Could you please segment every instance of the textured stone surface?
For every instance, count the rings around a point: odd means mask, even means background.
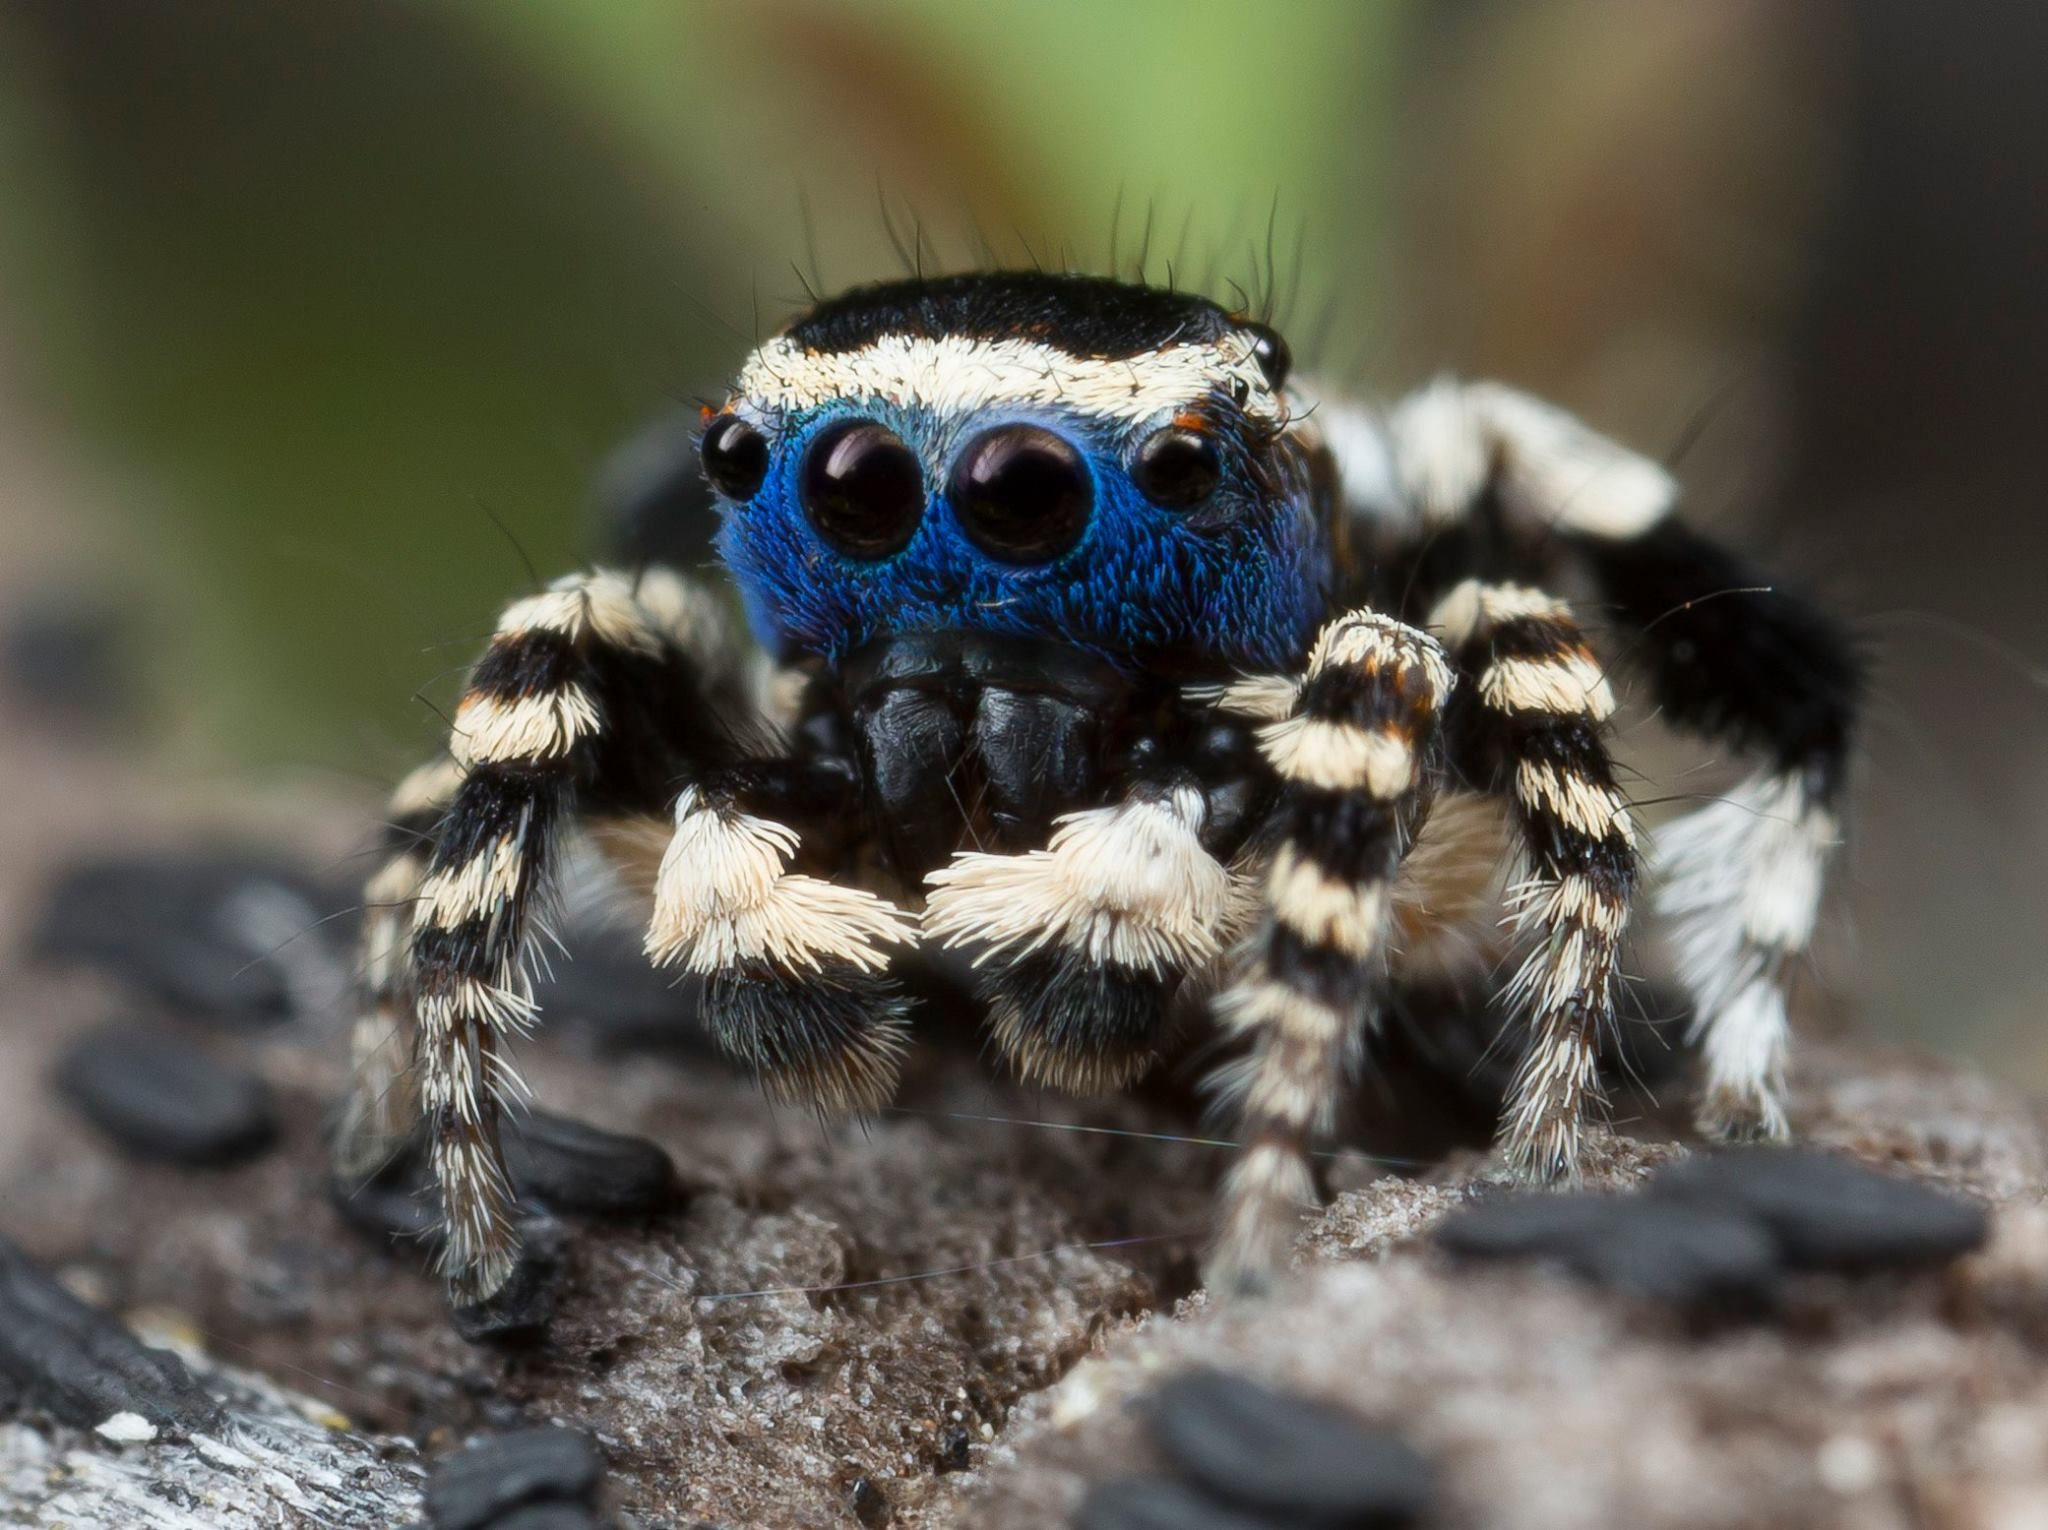
[[[122,1325],[65,1290],[11,1245],[0,1239],[0,1375],[17,1410],[75,1426],[93,1426],[106,1438],[152,1438],[170,1431],[182,1433],[217,1429],[221,1421],[218,1405],[173,1352],[143,1344]]]
[[[323,1530],[392,1530],[409,1525],[419,1500],[421,1474],[413,1448],[403,1440],[373,1439],[342,1429],[339,1417],[312,1399],[248,1372],[210,1367],[205,1355],[186,1349],[209,1389],[225,1404],[225,1422],[218,1434],[196,1434],[184,1442],[116,1445],[93,1433],[39,1429],[0,1420],[0,1523],[60,1530],[275,1530],[279,1526],[319,1526]],[[181,1344],[194,1337],[188,1333],[149,1335]]]
[[[2048,1507],[2048,1212],[2039,1205],[2041,1136],[2032,1110],[1984,1089],[1977,1142],[1945,1105],[1939,1115],[1954,1187],[1986,1192],[2031,1160],[2027,1194],[1997,1206],[1990,1244],[1940,1272],[1854,1281],[1818,1275],[1792,1278],[1773,1321],[1697,1331],[1654,1303],[1628,1301],[1527,1264],[1465,1271],[1425,1244],[1386,1245],[1377,1230],[1417,1201],[1413,1186],[1367,1187],[1333,1205],[1307,1244],[1330,1258],[1302,1266],[1293,1284],[1261,1306],[1211,1309],[1199,1297],[1139,1324],[1019,1411],[976,1485],[972,1523],[995,1530],[1059,1522],[1106,1475],[1143,1469],[1152,1452],[1142,1421],[1145,1400],[1163,1377],[1188,1364],[1223,1365],[1395,1428],[1437,1465],[1443,1498],[1438,1521],[1454,1530],[1552,1530],[1618,1523],[1661,1530],[1725,1530],[1762,1525],[1881,1530],[1928,1524],[2020,1530]],[[1841,1047],[1810,1048],[1797,1093],[1795,1119],[1862,1076],[1885,1080],[1884,1096],[1909,1067],[1923,1071],[1932,1099],[1959,1088],[1943,1069]],[[1830,1137],[1865,1149],[1932,1124],[1894,1116],[1870,1122],[1865,1142],[1849,1117],[1824,1116]],[[1625,1148],[1612,1164],[1617,1180],[1637,1179],[1660,1149],[1629,1170]],[[1341,1259],[1353,1240],[1365,1259]]]

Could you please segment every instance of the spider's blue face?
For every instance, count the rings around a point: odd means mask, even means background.
[[[961,630],[1062,640],[1124,667],[1182,671],[1279,667],[1298,656],[1320,614],[1325,556],[1298,447],[1286,437],[1285,353],[1277,337],[1202,300],[1093,278],[998,274],[870,287],[822,306],[750,357],[727,407],[707,422],[703,462],[723,505],[720,550],[741,588],[759,639],[779,657],[840,656],[876,638],[918,631]]]

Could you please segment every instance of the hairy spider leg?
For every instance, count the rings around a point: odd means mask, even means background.
[[[741,650],[709,636],[721,620],[715,598],[665,571],[634,579],[601,571],[571,576],[507,608],[454,713],[448,767],[416,781],[419,817],[443,802],[430,854],[408,844],[372,885],[372,902],[395,910],[410,886],[409,921],[401,939],[387,919],[372,927],[372,988],[382,974],[384,1006],[358,1048],[372,1057],[345,1112],[337,1166],[361,1175],[400,1128],[390,1103],[408,1092],[389,1075],[391,1048],[413,1033],[411,1093],[425,1122],[429,1155],[443,1201],[443,1271],[462,1300],[485,1299],[503,1285],[516,1263],[517,1235],[499,1135],[502,1114],[523,1092],[505,1045],[536,1020],[528,967],[537,925],[554,885],[556,842],[575,814],[659,811],[681,770],[729,759],[737,749],[733,712],[748,682],[724,661]],[[401,820],[414,805],[401,793]]]
[[[1599,730],[1616,705],[1607,680],[1563,602],[1534,589],[1473,582],[1456,587],[1434,610],[1429,625],[1449,647],[1461,679],[1446,715],[1444,731],[1452,772],[1460,781],[1511,801],[1522,857],[1522,875],[1509,892],[1509,920],[1525,954],[1505,996],[1510,1014],[1525,1016],[1532,1036],[1511,1088],[1500,1135],[1508,1164],[1530,1178],[1570,1181],[1579,1177],[1581,1127],[1604,1108],[1597,1076],[1599,1039],[1613,1025],[1617,970],[1638,876],[1635,828]]]
[[[351,1082],[336,1128],[333,1150],[335,1171],[345,1182],[356,1183],[374,1176],[402,1151],[418,1118],[412,1066],[415,1038],[412,1009],[406,990],[406,947],[415,903],[440,822],[463,779],[463,770],[452,758],[423,764],[405,777],[391,797],[383,840],[385,858],[364,888],[362,1008],[351,1029]]]
[[[1803,597],[1771,587],[1755,568],[1674,518],[1633,539],[1574,537],[1626,637],[1646,663],[1656,704],[1668,723],[1733,745],[1761,764],[1728,795],[1662,828],[1655,841],[1656,909],[1673,923],[1679,972],[1696,1004],[1694,1026],[1707,1070],[1697,1124],[1711,1136],[1782,1139],[1789,1131],[1783,1105],[1788,1044],[1787,987],[1814,935],[1828,864],[1840,842],[1842,805],[1863,681],[1863,664],[1842,625]]]
[[[1661,829],[1648,856],[1656,913],[1669,921],[1707,1070],[1697,1120],[1709,1135],[1782,1139],[1789,1133],[1783,1103],[1788,1048],[1787,985],[1810,944],[1835,848],[1864,682],[1864,663],[1841,624],[1677,516],[1678,485],[1664,469],[1539,400],[1501,385],[1441,379],[1405,398],[1382,419],[1344,405],[1325,411],[1318,428],[1337,459],[1346,511],[1370,545],[1409,553],[1425,588],[1428,574],[1471,565],[1475,545],[1517,577],[1539,577],[1563,560],[1587,572],[1623,646],[1645,663],[1658,716],[1683,730],[1731,744],[1762,763],[1735,791]]]
[[[1223,688],[1215,704],[1223,711],[1266,720],[1257,737],[1263,757],[1279,782],[1261,921],[1242,969],[1216,1003],[1222,1025],[1250,1040],[1250,1052],[1211,1079],[1211,1087],[1238,1119],[1237,1139],[1246,1144],[1223,1189],[1209,1279],[1226,1290],[1254,1285],[1283,1262],[1302,1207],[1314,1199],[1310,1155],[1315,1138],[1331,1130],[1338,1102],[1357,1066],[1384,987],[1396,876],[1438,781],[1438,717],[1455,683],[1449,660],[1435,639],[1377,613],[1356,610],[1324,626],[1299,677],[1259,676]]]

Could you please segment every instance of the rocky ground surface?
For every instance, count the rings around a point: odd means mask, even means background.
[[[566,1500],[469,1524],[642,1526],[1006,1526],[1284,1523],[1282,1519],[1166,1518],[1101,1497],[1104,1483],[1165,1470],[1148,1400],[1170,1376],[1201,1365],[1252,1377],[1390,1432],[1430,1465],[1435,1527],[2012,1528],[2048,1524],[2048,1147],[2038,1107],[1970,1072],[1835,1039],[1803,1049],[1792,1116],[1803,1139],[1950,1189],[1993,1210],[1983,1250],[1919,1272],[1786,1273],[1758,1310],[1700,1312],[1623,1278],[1591,1283],[1531,1263],[1457,1261],[1429,1233],[1442,1218],[1496,1196],[1482,1153],[1438,1151],[1458,1128],[1407,1132],[1410,1163],[1345,1152],[1329,1165],[1334,1200],[1303,1232],[1295,1270],[1265,1302],[1212,1306],[1196,1287],[1197,1239],[1223,1150],[1203,1140],[1182,1091],[1084,1108],[991,1083],[968,1045],[935,1049],[912,1071],[898,1109],[861,1129],[771,1110],[674,1027],[667,996],[601,956],[566,971],[548,1038],[527,1050],[529,1079],[549,1112],[659,1145],[675,1179],[610,1139],[539,1129],[532,1168],[553,1313],[545,1331],[473,1344],[456,1333],[419,1247],[384,1236],[411,1214],[402,1193],[334,1204],[322,1169],[321,1126],[342,1079],[343,916],[347,894],[365,806],[308,792],[218,794],[136,780],[122,759],[0,726],[10,798],[0,826],[0,1405],[0,1523],[77,1527],[397,1526],[422,1521],[428,1470],[472,1440],[543,1423],[584,1431],[602,1455],[601,1512]],[[1687,1149],[1644,1117],[1597,1155],[1596,1186],[1629,1191]],[[134,874],[78,881],[82,861],[163,853],[141,904]],[[221,871],[218,847],[239,837],[266,849]],[[183,1364],[127,1348],[116,1321]],[[601,1214],[604,1185],[639,1178]]]

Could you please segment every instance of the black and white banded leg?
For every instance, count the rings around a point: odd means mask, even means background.
[[[417,778],[398,803],[400,819],[441,806],[430,852],[405,844],[373,885],[367,962],[373,1002],[357,1047],[368,1062],[345,1114],[337,1165],[360,1177],[400,1131],[399,1104],[416,1101],[444,1208],[443,1269],[461,1300],[478,1301],[500,1288],[515,1266],[517,1245],[498,1129],[503,1110],[521,1094],[505,1046],[535,1020],[527,965],[538,919],[552,890],[557,841],[577,816],[612,818],[663,810],[679,774],[731,759],[743,720],[726,713],[745,688],[738,675],[712,669],[737,649],[708,640],[720,618],[714,597],[665,572],[637,581],[603,571],[572,577],[507,608],[456,709],[447,764]],[[410,1084],[392,1060],[412,1032]],[[409,915],[401,931],[393,915],[410,893]]]
[[[365,887],[360,992],[363,1007],[351,1031],[352,1085],[344,1100],[334,1142],[333,1166],[344,1182],[357,1183],[375,1175],[401,1154],[419,1119],[413,1069],[416,1035],[406,981],[407,945],[414,907],[440,822],[463,779],[463,769],[450,758],[417,767],[393,792],[384,839],[386,858]]]
[[[1613,1026],[1618,963],[1638,876],[1636,834],[1626,799],[1617,786],[1600,730],[1616,705],[1609,684],[1563,603],[1538,590],[1468,581],[1440,601],[1429,623],[1450,648],[1461,678],[1445,727],[1452,769],[1464,783],[1510,801],[1521,849],[1521,875],[1509,891],[1509,920],[1525,955],[1504,997],[1509,1014],[1525,1017],[1531,1034],[1508,1099],[1500,1134],[1504,1157],[1518,1173],[1541,1180],[1577,1179],[1582,1126],[1604,1108],[1597,1077],[1599,1038]]]
[[[555,847],[581,788],[597,784],[605,677],[628,656],[658,657],[662,642],[617,575],[597,574],[568,580],[508,608],[458,704],[449,752],[463,773],[416,891],[405,978],[418,1029],[416,1086],[445,1219],[442,1268],[461,1300],[481,1300],[502,1287],[517,1259],[512,1199],[499,1140],[500,1114],[522,1091],[505,1049],[536,1018],[527,967],[537,914],[552,890]]]
[[[1250,939],[1242,969],[1216,1002],[1220,1022],[1249,1042],[1249,1054],[1212,1082],[1237,1119],[1241,1156],[1226,1181],[1210,1268],[1212,1287],[1253,1287],[1284,1261],[1303,1207],[1314,1200],[1311,1149],[1333,1126],[1338,1103],[1355,1073],[1384,988],[1395,880],[1438,781],[1437,721],[1455,683],[1449,660],[1434,638],[1375,613],[1360,610],[1335,619],[1320,632],[1300,677],[1257,676],[1226,687],[1214,699],[1220,711],[1265,721],[1257,736],[1263,758],[1278,781],[1261,923]]]
[[[1208,805],[1192,775],[1139,780],[1119,803],[1060,818],[1045,848],[1015,855],[962,852],[927,877],[931,891],[924,917],[925,936],[943,946],[976,948],[976,982],[996,1049],[1023,1080],[1078,1094],[1126,1087],[1150,1067],[1167,1027],[1173,998],[1186,973],[1209,968],[1222,953],[1232,904],[1230,874],[1202,844]]]
[[[1783,1078],[1789,1042],[1786,985],[1810,945],[1834,848],[1863,691],[1864,663],[1840,624],[1677,517],[1678,485],[1664,469],[1539,400],[1498,384],[1440,380],[1406,399],[1386,416],[1383,430],[1328,434],[1348,485],[1355,462],[1361,484],[1391,479],[1386,495],[1364,495],[1356,512],[1391,539],[1430,538],[1488,515],[1534,564],[1567,558],[1589,571],[1620,636],[1646,663],[1658,716],[1679,728],[1732,744],[1762,764],[1723,799],[1659,831],[1653,849],[1655,908],[1673,927],[1707,1071],[1698,1124],[1713,1136],[1783,1138]]]
[[[1644,663],[1660,713],[1671,724],[1730,744],[1761,764],[1726,796],[1661,829],[1655,841],[1656,908],[1673,923],[1681,979],[1691,991],[1706,1074],[1697,1123],[1711,1136],[1781,1139],[1789,1133],[1783,1105],[1788,1046],[1787,987],[1813,937],[1829,862],[1841,838],[1840,818],[1863,683],[1863,665],[1844,629],[1817,607],[1777,587],[1745,562],[1672,517],[1629,540],[1575,537],[1620,628]]]

